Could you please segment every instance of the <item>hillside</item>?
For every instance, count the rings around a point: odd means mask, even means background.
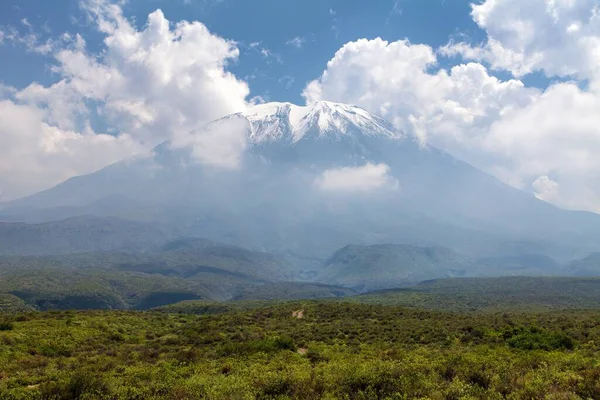
[[[516,275],[520,276],[541,275],[560,275],[565,273],[562,271],[563,265],[552,258],[545,255],[537,254],[525,254],[503,256],[489,257],[479,259],[475,261],[479,265],[485,266],[486,271],[489,275],[500,276],[506,275],[507,276]]]
[[[177,236],[176,231],[156,223],[149,223],[137,222],[115,218],[80,216],[58,221],[36,224],[14,223],[0,223],[0,255],[38,255],[61,254],[118,250],[127,251],[141,251],[153,248],[169,239]]]
[[[254,252],[241,248],[200,239],[180,238],[157,246],[157,250],[139,253],[106,252],[40,256],[0,256],[0,294],[9,295],[4,310],[18,308],[15,304],[22,304],[39,309],[69,308],[82,309],[111,309],[148,308],[190,299],[228,300],[243,293],[252,293],[251,287],[260,287],[268,282],[287,281],[295,279],[298,273],[292,264],[283,258],[266,253]]]
[[[242,288],[233,300],[290,300],[305,299],[328,298],[339,298],[351,296],[357,294],[354,290],[343,287],[327,285],[315,283],[291,282],[280,282],[278,283],[273,283],[257,286],[249,286]]]
[[[449,249],[443,248],[424,247],[405,245],[396,245],[388,244],[367,246],[349,245],[337,251],[326,263],[317,280],[321,282],[355,288],[362,291],[414,284],[427,279],[438,278],[449,276],[461,276],[474,271],[474,265],[470,260]]]
[[[99,237],[98,231],[80,222],[74,228],[58,227],[51,236],[48,225],[32,227],[13,225],[0,227],[0,254],[34,254],[150,247],[168,237],[187,236],[202,237],[258,251],[322,260],[349,243],[368,245],[387,243],[408,243],[426,247],[447,247],[473,258],[517,256],[530,253],[550,257],[562,263],[600,251],[600,217],[591,213],[562,210],[502,183],[497,179],[406,133],[397,130],[391,123],[356,106],[327,102],[318,102],[306,106],[278,103],[262,104],[206,124],[185,143],[165,142],[155,148],[151,157],[139,157],[120,161],[93,173],[72,178],[48,190],[3,205],[0,217],[6,221],[44,221],[59,217],[78,217],[84,213],[102,217],[122,217],[159,224],[155,226],[136,223],[118,227],[112,222],[98,221],[94,224],[115,234]],[[225,127],[248,142],[235,168],[217,168],[202,162],[195,150],[196,138],[216,134]],[[357,177],[373,172],[378,176],[368,185]]]
[[[210,285],[197,281],[193,281],[135,273],[123,273],[106,270],[95,270],[89,271],[72,268],[25,268],[4,270],[0,274],[0,295],[12,298],[15,302],[5,304],[0,311],[13,311],[21,307],[40,310],[59,309],[145,309],[189,299],[215,299],[222,295],[222,289],[216,289]]]
[[[600,253],[594,253],[582,259],[578,260],[574,260],[567,264],[563,270],[563,273],[566,274],[576,276],[600,276]]]
[[[500,277],[498,278],[464,278],[440,279],[424,282],[410,288],[394,289],[369,293],[350,299],[358,302],[372,304],[395,305],[464,312],[479,311],[500,311],[513,310],[528,311],[537,310],[541,311],[567,309],[600,309],[600,278],[536,277]]]

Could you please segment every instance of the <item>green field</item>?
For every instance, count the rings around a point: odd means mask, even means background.
[[[179,307],[190,313],[118,311],[60,311],[6,314],[0,324],[0,399],[434,399],[594,399],[600,397],[600,311],[528,313],[451,313],[390,306],[359,304],[342,300],[308,300],[278,303],[261,302],[239,303],[220,308]]]
[[[0,399],[405,399],[600,399],[600,278],[513,277],[497,278],[456,278],[426,281],[414,286],[359,294],[348,288],[312,283],[265,282],[242,280],[234,301],[215,301],[214,287],[201,278],[190,279],[169,273],[184,271],[178,266],[159,274],[95,267],[68,270],[64,267],[42,268],[33,265],[22,269],[4,268],[0,286],[0,352]],[[231,276],[232,287],[239,283],[238,276]]]
[[[600,309],[600,278],[550,277],[502,277],[500,278],[472,278],[446,279],[427,281],[412,287],[373,292],[351,298],[348,300],[370,304],[406,306],[460,312],[491,312],[520,310],[524,312],[572,309]]]

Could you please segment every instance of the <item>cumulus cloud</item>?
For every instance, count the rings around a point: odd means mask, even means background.
[[[2,144],[0,148],[0,200],[7,200],[17,195],[26,194],[44,187],[51,183],[57,183],[75,175],[91,172],[133,154],[141,154],[146,150],[128,134],[113,136],[88,132],[77,132],[60,128],[47,123],[46,111],[31,105],[19,104],[9,100],[1,100],[0,105],[0,136]]]
[[[208,166],[227,169],[235,169],[239,167],[241,163],[243,153],[246,150],[250,127],[248,122],[245,118],[235,116],[220,120],[203,127],[198,131],[192,131],[187,135],[178,137],[171,143],[174,148],[191,148],[192,159]]]
[[[398,188],[398,183],[394,178],[389,175],[390,168],[387,164],[376,164],[368,163],[363,166],[347,167],[329,169],[323,172],[314,182],[315,186],[324,191],[331,192],[369,192],[383,188],[394,189]]]
[[[327,64],[327,68],[320,78],[309,83],[302,94],[308,103],[323,100],[327,100],[357,104],[388,119],[401,129],[416,133],[424,142],[434,136],[444,138],[451,137],[450,141],[459,143],[460,147],[477,138],[480,129],[488,126],[502,114],[531,103],[539,91],[527,88],[518,80],[502,81],[490,75],[484,66],[476,63],[463,64],[454,67],[449,71],[442,69],[436,72],[429,72],[437,63],[436,54],[431,47],[402,40],[390,43],[379,38],[372,40],[363,39],[345,44]]]
[[[214,166],[214,155],[206,148],[212,144],[219,145],[214,154],[240,149],[239,138],[223,135],[222,141],[232,140],[232,144],[217,143],[212,132],[204,132],[199,129],[205,122],[245,109],[249,87],[227,70],[228,64],[237,59],[239,52],[235,43],[213,34],[202,23],[183,21],[171,23],[159,9],[151,13],[144,28],[138,29],[124,16],[119,4],[104,0],[85,0],[82,6],[91,23],[104,38],[104,47],[99,54],[89,53],[83,36],[67,34],[47,42],[53,61],[51,69],[60,79],[47,87],[34,82],[22,90],[1,90],[8,97],[4,103],[5,111],[0,117],[0,141],[11,144],[9,152],[4,145],[0,170],[3,181],[10,178],[10,183],[0,182],[4,198],[12,198],[53,185],[70,176],[85,173],[105,166],[119,159],[147,151],[160,142],[170,139],[175,141],[196,131],[204,150],[196,152],[199,160]],[[109,128],[110,135],[93,131],[93,121],[99,119]],[[11,39],[28,47],[39,47],[37,40]],[[21,121],[29,121],[26,128],[10,114],[9,110],[18,110]],[[33,159],[43,160],[45,172],[40,174]],[[227,155],[226,160],[236,159],[234,155]],[[30,157],[20,157],[25,151]],[[200,137],[207,134],[206,141]]]
[[[527,0],[487,0],[480,4],[472,4],[472,17],[479,27],[486,31],[488,36],[487,42],[479,46],[473,46],[465,42],[451,43],[441,50],[448,54],[459,54],[467,58],[489,62],[493,68],[511,71],[517,77],[539,70],[550,76],[569,76],[580,79],[596,79],[600,70],[600,53],[597,49],[600,44],[600,6],[597,0]]]
[[[423,44],[413,44],[405,40],[390,43],[380,39],[368,40],[363,39],[348,43],[335,54],[320,77],[307,85],[303,93],[307,102],[326,100],[357,104],[388,119],[400,128],[493,174],[505,182],[562,207],[600,211],[600,164],[596,155],[600,149],[600,94],[593,82],[600,64],[596,43],[598,8],[592,1],[538,1],[488,0],[473,8],[473,16],[481,27],[488,30],[489,40],[482,48],[453,44],[437,50]],[[439,67],[438,58],[454,51],[467,59],[481,60],[494,68],[510,70],[517,78],[502,80],[493,76],[484,64],[468,61],[447,69]],[[550,75],[570,76],[580,81],[551,83],[546,89],[526,86],[518,77],[529,72],[541,70]],[[543,176],[550,176],[557,187],[550,191],[539,191]],[[584,82],[587,78],[592,84],[587,88]],[[542,32],[554,32],[549,37]]]
[[[556,198],[558,194],[559,186],[556,182],[552,180],[547,176],[543,175],[533,182],[532,186],[534,190],[536,197],[543,200],[550,202]]]

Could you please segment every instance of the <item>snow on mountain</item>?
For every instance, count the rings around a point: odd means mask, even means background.
[[[299,106],[289,103],[267,103],[254,106],[242,113],[237,114],[247,119],[251,125],[250,142],[255,144],[273,141],[284,140],[293,144],[309,136],[321,137],[342,136],[357,134],[368,136],[381,136],[394,139],[404,137],[393,125],[381,118],[374,115],[359,107],[343,104],[324,101],[320,101],[306,106]]]
[[[398,131],[388,122],[358,107],[327,102],[319,102],[307,106],[279,103],[261,104],[208,124],[202,132],[192,132],[178,144],[166,142],[156,148],[152,158],[144,157],[122,161],[88,175],[73,178],[51,189],[11,203],[1,210],[7,219],[39,222],[52,221],[58,214],[65,218],[86,215],[139,218],[160,221],[185,230],[189,234],[260,250],[300,255],[308,260],[328,256],[336,249],[348,244],[404,243],[449,247],[482,257],[526,254],[543,254],[562,260],[581,258],[591,252],[597,252],[600,241],[600,221],[596,215],[559,210],[527,194],[506,186],[491,176],[431,146],[423,146],[417,140]],[[238,163],[240,168],[213,168],[218,164],[226,167]],[[389,186],[399,190],[379,190]]]

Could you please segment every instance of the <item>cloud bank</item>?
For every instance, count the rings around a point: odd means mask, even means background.
[[[362,39],[345,44],[328,63],[321,76],[307,85],[303,94],[307,102],[326,100],[357,104],[392,121],[395,125],[493,174],[508,184],[530,192],[543,199],[563,207],[600,212],[600,160],[596,155],[600,150],[600,51],[600,10],[597,1],[488,0],[472,7],[473,20],[487,33],[488,41],[479,46],[453,41],[438,49],[404,40],[389,43],[381,39]],[[542,89],[527,86],[521,80],[523,76],[535,72],[544,74],[550,78],[561,78]],[[439,68],[439,58],[461,56],[464,62],[448,69]],[[494,76],[493,70],[509,71],[513,79],[501,80]]]
[[[600,212],[600,55],[600,7],[597,0],[486,0],[472,6],[472,19],[488,36],[483,44],[453,39],[438,49],[404,40],[389,42],[379,39],[361,39],[344,44],[331,58],[320,77],[309,83],[303,93],[307,102],[326,100],[356,104],[390,120],[398,127],[477,166],[513,186],[559,206]],[[170,138],[176,145],[189,144],[197,161],[214,167],[236,168],[246,147],[241,128],[224,134],[202,128],[205,122],[245,109],[250,87],[227,69],[240,56],[236,43],[210,32],[201,22],[169,22],[160,10],[151,13],[141,29],[125,17],[119,4],[105,0],[84,0],[81,5],[92,26],[103,38],[101,50],[92,53],[83,36],[68,34],[44,40],[29,23],[24,34],[5,26],[0,33],[0,45],[19,45],[31,52],[51,57],[51,69],[57,78],[51,85],[33,83],[21,90],[0,84],[0,202],[41,190],[75,175],[88,173],[132,155],[147,154],[153,146]],[[347,176],[370,176],[375,183],[383,167],[369,164],[358,171],[331,171],[318,182],[332,189]],[[542,89],[524,84],[530,73],[550,79]],[[289,45],[301,45],[300,37],[289,40]],[[440,68],[440,64],[456,63],[453,67]],[[340,183],[337,188],[353,186]]]
[[[203,150],[194,152],[200,161],[215,165],[214,155],[227,151],[226,164],[230,166],[238,156],[230,152],[243,151],[244,146],[239,144],[239,137],[224,136],[216,141],[213,132],[198,130],[206,122],[244,109],[249,92],[248,85],[226,70],[228,65],[240,55],[235,43],[213,34],[200,22],[181,21],[171,24],[159,9],[149,15],[146,25],[140,31],[124,16],[119,5],[103,0],[85,0],[82,7],[94,27],[103,37],[104,47],[100,53],[93,54],[88,51],[84,37],[65,34],[59,39],[44,42],[46,52],[53,57],[52,70],[59,78],[52,85],[46,86],[34,83],[23,89],[5,88],[0,91],[0,139],[4,145],[0,147],[0,200],[6,200],[52,186],[71,176],[88,173],[132,155],[147,153],[152,147],[167,139],[176,140],[195,131],[200,136],[206,132],[207,138],[196,138]],[[11,40],[34,51],[41,47],[34,33],[21,39],[13,34]],[[206,148],[216,143],[216,152]]]

